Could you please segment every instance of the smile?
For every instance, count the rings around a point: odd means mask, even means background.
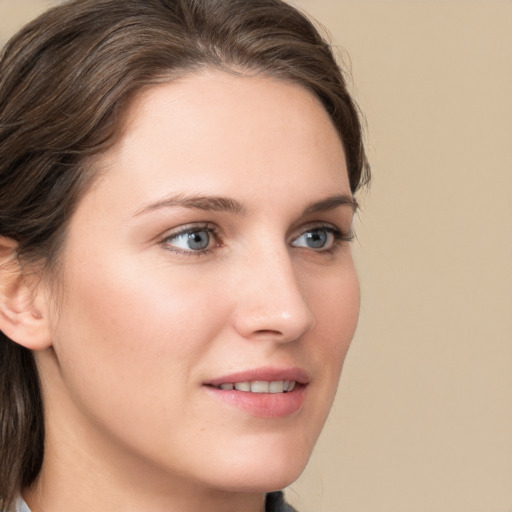
[[[269,393],[273,394],[280,393],[287,393],[295,389],[296,381],[292,380],[267,381],[259,380],[254,381],[248,381],[224,383],[213,387],[223,390],[231,391],[235,390],[238,391],[254,393]]]

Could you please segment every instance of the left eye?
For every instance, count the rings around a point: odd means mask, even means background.
[[[336,237],[333,231],[325,228],[320,228],[316,229],[312,229],[307,231],[292,241],[291,245],[295,247],[304,247],[317,250],[322,250],[331,249],[336,241]]]
[[[204,228],[199,229],[190,229],[166,238],[165,244],[181,251],[194,252],[198,252],[208,250],[212,242],[212,234],[211,230]]]

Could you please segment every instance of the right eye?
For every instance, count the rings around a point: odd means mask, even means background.
[[[331,249],[336,241],[336,237],[332,229],[322,228],[315,228],[307,231],[293,241],[292,245],[296,247],[303,247],[321,251],[322,250]]]
[[[188,255],[201,254],[209,252],[213,247],[221,245],[216,242],[215,230],[210,227],[202,226],[200,227],[187,227],[166,237],[163,241],[164,246],[169,250]]]

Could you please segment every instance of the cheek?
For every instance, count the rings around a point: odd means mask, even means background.
[[[158,266],[149,267],[138,263],[136,259],[126,260],[118,258],[111,264],[84,257],[92,264],[72,267],[74,272],[64,277],[65,294],[54,346],[64,378],[73,393],[82,400],[87,400],[90,408],[108,407],[117,401],[123,403],[131,399],[144,410],[149,396],[155,396],[165,387],[170,401],[181,402],[187,399],[183,392],[188,383],[188,369],[205,354],[209,341],[221,330],[226,305],[212,299],[210,282],[200,279],[193,283],[180,272]]]
[[[310,292],[310,306],[314,311],[315,317],[317,322],[315,332],[308,345],[309,358],[323,368],[324,385],[332,390],[332,398],[337,386],[341,370],[348,350],[356,329],[359,314],[360,296],[359,283],[352,259],[341,270],[324,281],[321,286],[315,286]]]
[[[347,251],[340,263],[317,278],[306,277],[304,285],[310,306],[314,311],[318,326],[330,335],[326,337],[326,346],[336,345],[340,343],[350,341],[354,333],[359,315],[360,295],[359,282],[351,254]]]
[[[104,345],[131,345],[144,346],[146,351],[152,344],[168,347],[171,342],[177,351],[191,346],[181,336],[187,332],[192,339],[201,330],[210,329],[215,330],[215,323],[199,320],[212,311],[211,319],[216,318],[214,307],[222,305],[212,299],[210,283],[199,277],[191,282],[190,275],[161,265],[157,266],[142,265],[135,261],[124,261],[119,258],[112,265],[91,264],[87,267],[83,266],[70,277],[66,286],[65,312],[77,320],[88,330],[95,331],[95,337],[104,338],[98,342]],[[124,336],[111,337],[112,332],[123,333]],[[206,302],[210,308],[204,308]]]

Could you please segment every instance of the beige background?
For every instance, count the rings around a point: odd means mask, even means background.
[[[359,0],[294,0],[324,23],[345,55],[350,54],[355,93],[368,119],[369,150],[374,172],[372,191],[366,195],[358,226],[359,240],[355,245],[362,285],[363,299],[360,326],[346,364],[338,398],[321,440],[304,476],[287,492],[290,499],[304,512],[512,512],[512,27],[512,0]],[[51,2],[42,0],[0,0],[0,39],[5,40],[9,34]]]

